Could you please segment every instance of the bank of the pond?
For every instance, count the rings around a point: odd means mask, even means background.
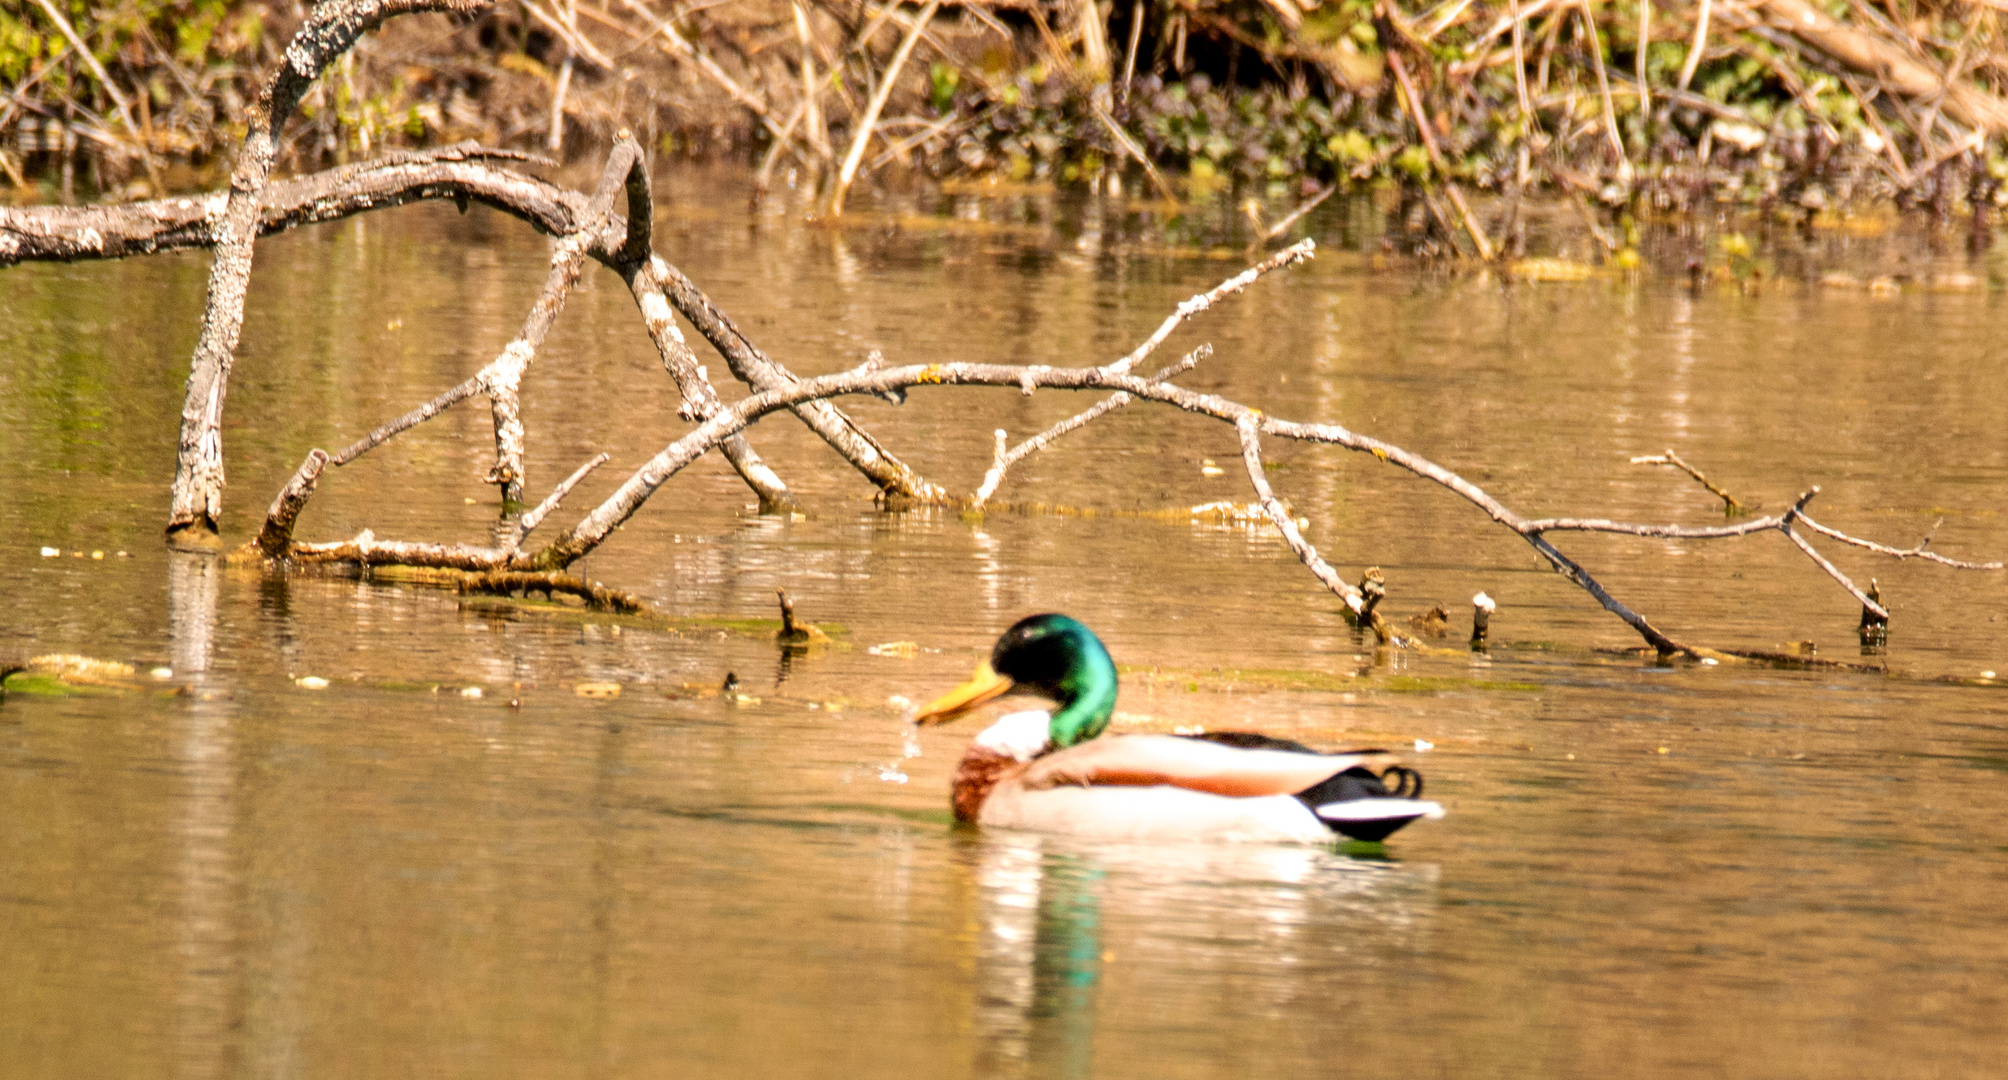
[[[1525,254],[1523,202],[1564,202],[1607,229],[1648,214],[1710,214],[1726,208],[1810,223],[1840,211],[1892,209],[1941,223],[1984,220],[2003,197],[2006,57],[1990,9],[1896,1],[1829,11],[1800,0],[1708,0],[1695,4],[1458,0],[1437,4],[1231,0],[894,5],[756,0],[684,11],[637,0],[600,4],[503,3],[471,17],[400,17],[363,42],[307,96],[285,151],[298,171],[405,147],[467,138],[569,158],[594,157],[618,129],[631,128],[667,157],[738,158],[754,163],[764,184],[812,184],[833,213],[855,189],[923,180],[1035,182],[1193,202],[1224,192],[1265,232],[1316,198],[1376,186],[1398,190],[1422,254]],[[81,3],[0,13],[0,78],[14,87],[0,111],[0,163],[17,201],[115,200],[219,184],[254,98],[307,9],[300,1],[146,0],[117,7]]]

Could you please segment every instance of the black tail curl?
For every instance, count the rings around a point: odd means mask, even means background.
[[[1297,793],[1296,797],[1314,810],[1319,806],[1365,798],[1420,798],[1424,789],[1424,779],[1418,771],[1401,765],[1388,765],[1378,776],[1364,766],[1355,765]]]

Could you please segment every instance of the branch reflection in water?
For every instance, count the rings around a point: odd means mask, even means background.
[[[179,773],[176,871],[172,886],[179,893],[167,902],[179,977],[176,983],[177,1075],[193,1077],[226,1076],[233,1072],[234,1041],[226,1036],[242,1023],[239,885],[231,853],[237,829],[235,707],[232,694],[215,688],[209,670],[213,658],[221,567],[213,555],[173,552],[168,555],[170,653],[177,676],[187,680],[192,699],[187,709],[175,714],[171,755]]]
[[[989,831],[971,838],[969,858],[981,919],[972,1025],[978,1039],[974,1076],[1092,1076],[1104,982],[1166,978],[1218,981],[1225,972],[1245,971],[1250,945],[1264,953],[1263,973],[1254,985],[1237,976],[1229,1012],[1275,1015],[1305,993],[1304,976],[1340,960],[1423,951],[1436,902],[1438,866],[1356,860],[1322,848],[1273,846],[1096,844],[1026,833]],[[1108,1020],[1162,1029],[1178,1022],[1173,1015],[1136,1015]],[[1125,987],[1120,995],[1127,1000],[1139,991],[1166,1009],[1177,1004],[1147,987]]]

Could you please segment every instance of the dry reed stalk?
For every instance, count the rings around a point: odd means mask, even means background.
[[[1693,38],[1676,82],[1676,89],[1684,92],[1688,90],[1707,45],[1712,0],[1699,0],[1698,11],[1695,21]]]
[[[940,6],[940,0],[929,0],[902,39],[888,63],[877,89],[858,121],[856,133],[841,165],[829,202],[829,214],[841,217],[848,189],[855,177],[867,145],[876,127],[879,116],[908,58],[926,26]]]
[[[1386,55],[1387,64],[1394,75],[1404,103],[1418,129],[1423,145],[1439,175],[1444,177],[1443,184],[1481,261],[1490,261],[1494,255],[1494,250],[1482,226],[1470,209],[1457,185],[1449,177],[1448,163],[1436,143],[1432,125],[1403,63],[1397,52],[1390,50]]]

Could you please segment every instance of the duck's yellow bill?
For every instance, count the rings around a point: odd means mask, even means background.
[[[951,720],[980,705],[1004,694],[1015,686],[1013,680],[994,671],[989,662],[985,661],[979,665],[973,677],[967,682],[932,702],[916,716],[915,722],[919,724],[941,723]]]

